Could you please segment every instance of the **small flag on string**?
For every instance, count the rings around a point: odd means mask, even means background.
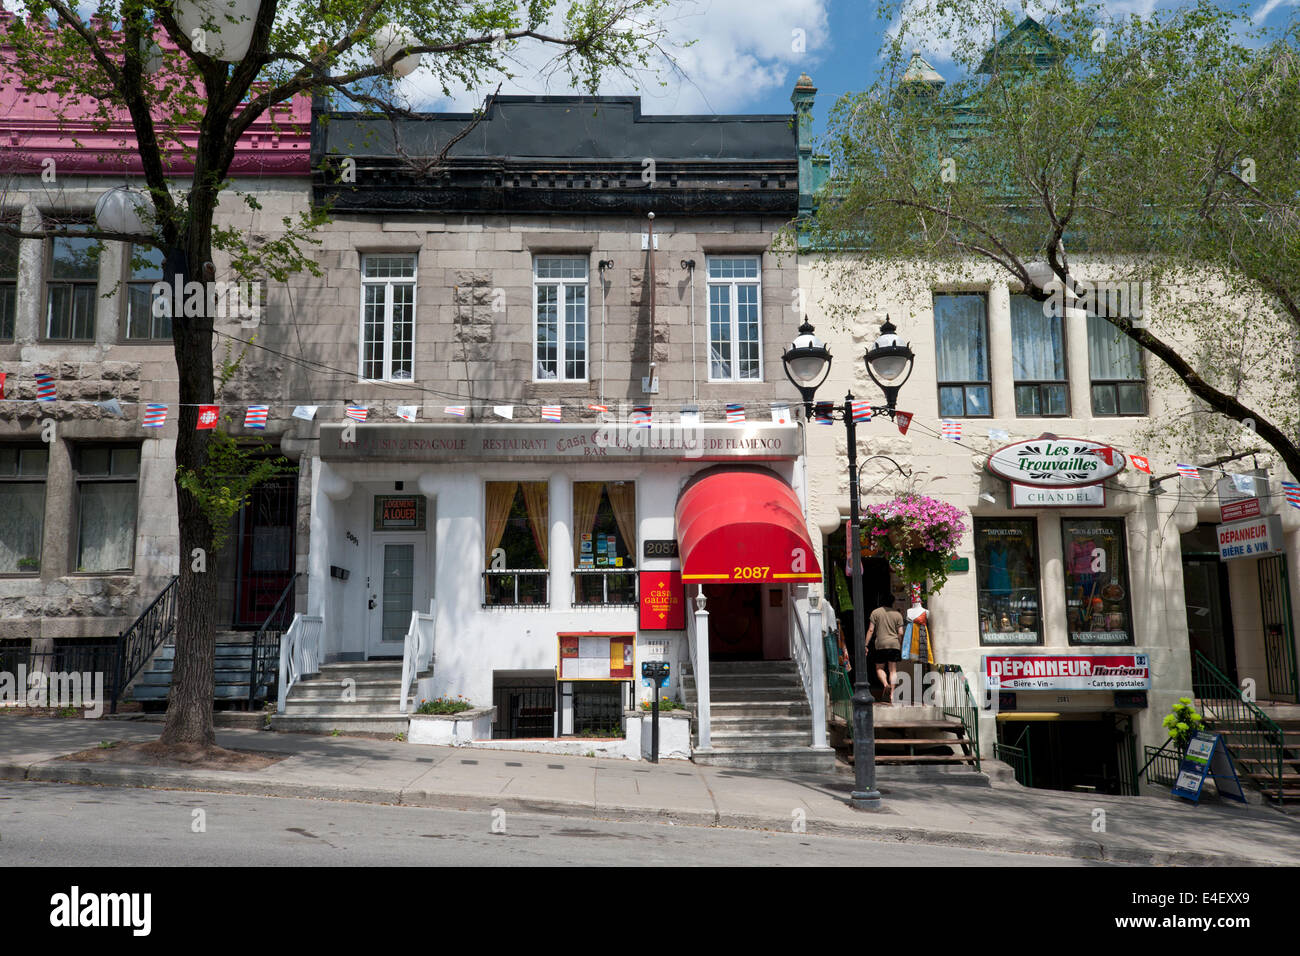
[[[319,406],[313,405],[297,405],[292,412],[292,417],[302,420],[309,421],[313,420],[318,410]]]
[[[156,428],[162,427],[166,421],[167,413],[167,406],[164,404],[146,404],[142,424],[143,427]]]
[[[1009,441],[1010,436],[1008,430],[993,428],[988,429],[988,435],[991,440],[1005,442]]]
[[[694,405],[684,405],[679,412],[679,420],[682,425],[690,427],[697,427],[700,423],[700,415],[698,406]]]
[[[771,416],[773,423],[785,425],[791,421],[789,405],[781,403],[773,403],[771,407]]]
[[[872,420],[872,409],[870,403],[865,400],[855,400],[851,402],[852,418],[854,422],[865,422]]]
[[[0,399],[3,399],[5,396],[4,387],[5,385],[6,373],[0,371]]]
[[[962,433],[962,423],[954,421],[943,420],[941,424],[941,434],[944,439],[955,441],[961,441]]]
[[[200,405],[196,425],[196,430],[208,430],[215,429],[219,419],[219,406],[215,405]]]
[[[42,373],[37,373],[34,375],[37,385],[36,399],[42,401],[56,401],[56,388],[54,380],[50,374]]]
[[[1255,480],[1254,476],[1247,474],[1231,474],[1230,477],[1236,490],[1241,494],[1255,495]]]
[[[1108,446],[1106,446],[1094,450],[1094,454],[1102,460],[1105,464],[1109,466],[1113,464],[1114,453],[1114,449]]]
[[[1293,507],[1300,509],[1300,484],[1285,481],[1281,481],[1281,485],[1286,499]]]
[[[111,399],[96,402],[97,407],[111,415],[118,418],[124,418],[124,413],[120,404],[116,398],[109,398]]]
[[[414,422],[418,414],[419,406],[413,405],[398,405],[396,411],[397,416],[402,419],[409,422]]]
[[[541,412],[541,417],[543,421],[559,423],[562,419],[562,406],[558,405],[543,405]]]
[[[494,413],[499,417],[512,420],[514,405],[499,405],[493,407]]]
[[[244,421],[244,428],[265,429],[269,411],[269,406],[263,405],[254,405],[248,407]]]
[[[912,420],[913,414],[901,411],[896,411],[895,416],[895,420],[901,434],[905,436]]]
[[[817,402],[814,407],[815,423],[823,425],[831,425],[833,422],[832,415],[833,403],[829,402]]]
[[[587,408],[598,413],[609,413],[609,406],[602,404],[588,404]]]
[[[1192,465],[1181,463],[1176,464],[1177,473],[1182,477],[1194,479],[1200,479],[1200,474],[1199,469]]]
[[[1144,456],[1129,454],[1128,459],[1135,469],[1150,475],[1152,472],[1149,460]]]
[[[746,420],[745,412],[743,404],[737,403],[726,403],[726,423],[744,423]]]
[[[636,427],[650,427],[652,418],[652,406],[645,405],[643,406],[635,406],[632,411],[630,418],[631,424]]]
[[[347,417],[358,422],[365,422],[368,414],[368,407],[359,405],[347,405],[345,413]]]
[[[462,405],[454,405],[444,407],[444,413],[448,415],[460,417],[465,417],[467,412],[466,406]]]

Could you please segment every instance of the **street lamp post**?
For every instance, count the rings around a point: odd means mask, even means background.
[[[854,618],[854,657],[853,742],[855,785],[850,797],[850,805],[859,809],[880,809],[882,799],[875,785],[874,699],[871,694],[866,662],[864,602],[860,548],[860,497],[853,395],[849,392],[840,411],[847,433],[850,503],[850,527],[846,550],[849,560]],[[887,414],[893,421],[898,391],[910,375],[914,355],[887,317],[879,336],[863,357],[868,374],[884,393],[887,404],[872,407],[872,414]],[[787,376],[801,394],[807,419],[813,414],[815,392],[829,375],[832,359],[829,349],[815,336],[813,326],[805,318],[797,336],[782,356]],[[834,410],[830,403],[823,403],[822,414],[834,418]]]

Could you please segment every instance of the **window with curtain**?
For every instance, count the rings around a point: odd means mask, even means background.
[[[636,605],[636,580],[637,530],[635,504],[635,483],[631,481],[573,482],[574,587],[573,603],[580,605]]]
[[[1134,645],[1124,518],[1062,518],[1062,540],[1069,644],[1074,645],[1109,644]]]
[[[934,300],[936,355],[940,415],[944,417],[988,417],[992,415],[988,348],[987,299],[984,293],[935,294]]]
[[[19,574],[38,574],[41,565],[48,451],[46,447],[18,446],[0,446],[0,573]]]
[[[539,257],[534,258],[534,273],[535,381],[584,381],[587,377],[588,319],[587,315],[588,261],[586,257]]]
[[[1103,317],[1090,313],[1087,317],[1089,358],[1091,375],[1092,410],[1095,416],[1141,416],[1147,414],[1146,390],[1141,350],[1139,345]]]
[[[0,341],[14,340],[15,335],[18,267],[20,239],[0,232]],[[15,221],[1,220],[11,225],[17,225]]]
[[[363,255],[362,260],[361,290],[362,294],[361,379],[408,381],[413,379],[413,368],[417,263],[415,255]]]
[[[75,459],[78,511],[77,571],[91,573],[129,572],[133,567],[137,512],[140,449],[138,445],[84,445],[76,449]]]
[[[1036,519],[975,518],[973,530],[977,580],[980,642],[984,645],[1042,644],[1042,624],[1040,612],[1040,585]]]
[[[172,335],[172,319],[168,316],[154,316],[153,311],[154,298],[152,290],[153,284],[163,279],[163,253],[152,246],[133,244],[126,247],[128,258],[126,268],[128,277],[127,288],[127,338],[135,340],[170,340]]]
[[[760,258],[756,256],[711,257],[707,258],[707,273],[709,324],[709,380],[714,381],[760,381],[762,376],[761,359],[761,299]]]
[[[484,606],[536,605],[548,603],[547,586],[549,575],[549,484],[544,482],[485,482],[485,543]]]
[[[1068,416],[1069,410],[1062,317],[1047,315],[1043,303],[1037,302],[1027,295],[1011,295],[1010,303],[1013,373],[1017,417],[1045,417]]]

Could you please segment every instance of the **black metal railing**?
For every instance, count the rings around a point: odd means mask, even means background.
[[[110,709],[116,697],[117,644],[112,641],[59,640],[54,646],[35,651],[28,640],[0,643],[0,673],[11,674],[19,705],[43,708],[85,708],[95,706]]]
[[[1169,738],[1158,748],[1148,745],[1144,747],[1145,762],[1139,774],[1146,782],[1172,786],[1176,782],[1181,757],[1174,743],[1173,738]]]
[[[637,590],[637,575],[635,569],[586,569],[573,571],[573,595],[571,603],[575,606],[597,605],[610,606],[634,606],[638,605]]]
[[[281,638],[292,622],[294,611],[294,593],[297,580],[301,576],[300,572],[292,575],[273,608],[254,635],[251,644],[249,679],[248,706],[251,710],[259,700],[266,701],[277,691]]]
[[[483,607],[544,606],[549,604],[548,591],[549,571],[545,569],[535,570],[488,570],[483,572]]]
[[[1029,727],[1025,726],[1014,744],[1007,744],[996,740],[994,744],[994,756],[1011,766],[1016,780],[1023,786],[1030,787],[1033,781],[1032,760],[1028,741]]]
[[[497,685],[494,689],[494,703],[497,709],[496,722],[493,727],[493,738],[549,738],[555,735],[554,721],[555,717],[556,698],[554,685],[537,686],[523,685]]]
[[[173,638],[175,632],[178,585],[179,577],[174,575],[171,580],[130,626],[119,634],[116,645],[116,660],[112,685],[114,689],[111,712],[116,714],[118,699],[121,694],[151,658],[159,646]]]

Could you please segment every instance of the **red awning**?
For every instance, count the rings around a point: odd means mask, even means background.
[[[822,576],[795,491],[771,472],[728,470],[708,474],[687,488],[678,501],[675,516],[684,582],[819,582]]]

